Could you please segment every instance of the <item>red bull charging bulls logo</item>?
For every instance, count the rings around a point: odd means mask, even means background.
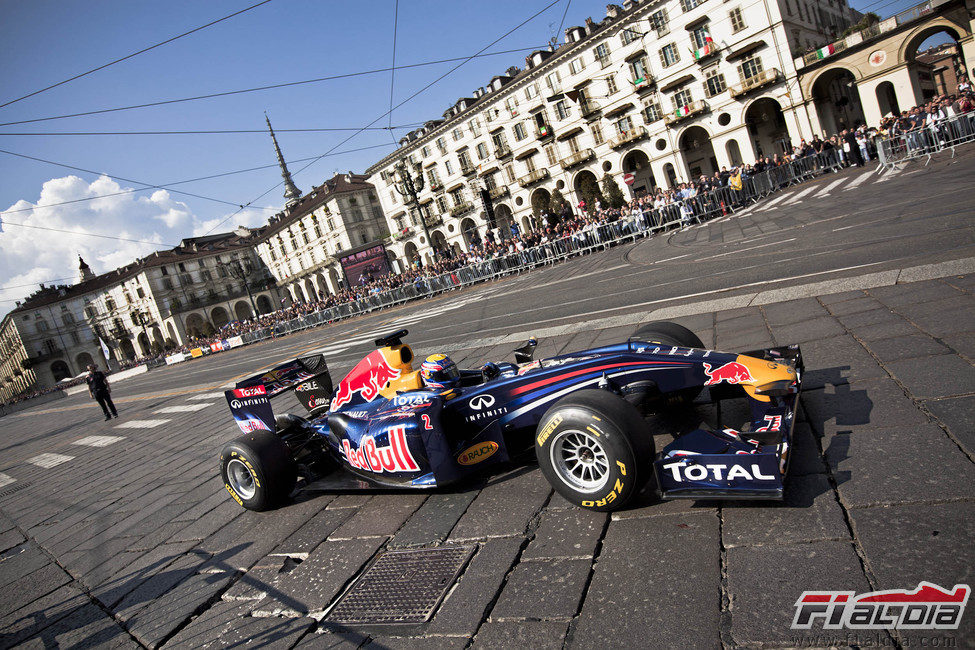
[[[719,384],[723,382],[730,384],[736,384],[753,380],[753,378],[748,368],[744,365],[738,362],[729,362],[713,370],[710,364],[704,362],[703,367],[704,371],[708,378],[704,385],[707,386]]]
[[[331,410],[335,410],[351,401],[355,393],[359,393],[365,402],[374,400],[379,395],[380,391],[388,385],[390,381],[400,377],[401,371],[390,366],[380,351],[375,350],[358,363],[353,369],[340,383],[331,404]]]

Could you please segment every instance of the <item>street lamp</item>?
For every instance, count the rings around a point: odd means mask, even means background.
[[[254,299],[250,289],[248,278],[253,270],[249,260],[245,260],[243,265],[238,257],[234,254],[229,264],[225,263],[221,261],[220,263],[232,277],[242,282],[252,307],[252,312],[255,317],[258,313]]]
[[[417,176],[412,176],[405,159],[401,159],[394,167],[395,173],[398,180],[394,184],[396,191],[402,196],[406,197],[417,211],[426,239],[427,244],[433,251],[433,243],[419,202],[418,193],[424,189],[425,183],[420,164],[413,164],[413,171]]]
[[[150,356],[152,346],[150,338],[147,331],[147,325],[152,322],[150,314],[146,311],[140,310],[137,311],[138,323],[142,327],[143,333],[149,346],[149,350],[145,351],[145,352],[149,353],[144,356]]]

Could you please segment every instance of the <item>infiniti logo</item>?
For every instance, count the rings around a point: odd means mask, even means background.
[[[241,408],[242,404],[239,400],[232,400],[230,404],[232,408],[237,409]]]
[[[481,410],[493,406],[495,402],[495,398],[489,394],[485,394],[474,397],[469,401],[469,407],[475,410]]]

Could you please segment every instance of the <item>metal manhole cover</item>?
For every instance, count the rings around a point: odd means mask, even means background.
[[[0,491],[0,498],[5,497],[20,491],[26,488],[30,487],[31,483],[29,481],[24,483],[20,483],[4,490]]]
[[[387,551],[379,556],[340,599],[326,618],[331,622],[367,624],[414,624],[428,621],[444,596],[473,554],[475,546],[449,546],[441,548]]]

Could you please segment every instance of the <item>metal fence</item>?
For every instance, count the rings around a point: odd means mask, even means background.
[[[838,150],[830,151],[805,157],[742,179],[742,189],[723,187],[656,208],[634,210],[610,222],[589,225],[570,235],[522,250],[467,265],[443,274],[421,278],[392,290],[373,294],[359,300],[332,307],[241,335],[244,345],[293,333],[479,283],[527,271],[537,267],[551,264],[661,232],[675,230],[730,214],[739,209],[786,187],[838,169],[843,165]]]
[[[953,156],[955,147],[962,144],[975,141],[975,111],[967,113],[936,121],[917,129],[877,140],[877,150],[880,163],[880,170],[889,170],[904,162],[922,157],[926,158],[925,165],[929,162],[932,155],[950,148]]]

